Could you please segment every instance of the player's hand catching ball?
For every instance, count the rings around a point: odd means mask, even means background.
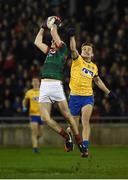
[[[60,17],[56,16],[51,16],[47,18],[47,26],[50,30],[55,23],[57,26],[57,27],[61,27],[62,26],[62,22]]]

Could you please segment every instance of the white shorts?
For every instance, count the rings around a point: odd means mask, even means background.
[[[63,86],[61,81],[43,81],[42,79],[40,87],[39,102],[47,102],[52,103],[62,101],[66,99],[65,92],[64,94]]]

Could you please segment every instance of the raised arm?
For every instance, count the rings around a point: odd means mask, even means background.
[[[75,38],[76,37],[72,36],[70,38],[70,43],[71,55],[73,59],[78,59],[76,58],[80,55],[79,54],[76,48],[76,43]]]
[[[51,35],[53,39],[58,47],[62,44],[62,41],[58,33],[57,29],[57,25],[55,24],[54,23],[51,29]]]
[[[38,33],[35,39],[34,43],[43,53],[47,54],[49,48],[48,47],[45,43],[41,42],[43,41],[44,31],[44,30],[45,29],[41,28]]]

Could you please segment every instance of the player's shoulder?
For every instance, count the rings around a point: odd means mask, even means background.
[[[72,63],[78,65],[82,63],[83,61],[83,60],[82,56],[78,54],[74,54],[73,56],[72,54]]]
[[[79,54],[77,54],[75,59],[72,59],[76,61],[76,60],[79,61],[83,62],[84,61],[83,57]]]
[[[98,67],[97,67],[96,63],[92,62],[91,63],[92,68],[96,73],[98,71]]]
[[[27,94],[31,94],[33,91],[32,87],[30,90],[29,88],[26,92]]]
[[[91,65],[97,68],[97,67],[96,63],[95,63],[91,61]]]

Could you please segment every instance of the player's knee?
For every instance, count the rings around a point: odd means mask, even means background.
[[[37,136],[38,132],[36,128],[32,128],[32,134],[33,136]]]
[[[84,120],[83,123],[83,127],[86,126],[84,127],[90,126],[90,124],[89,120]]]
[[[39,137],[41,137],[43,133],[41,132],[43,131],[39,131],[38,134]]]
[[[42,113],[41,118],[42,120],[43,118],[43,121],[47,123],[49,120],[49,119],[46,115],[45,117]]]
[[[43,117],[44,122],[48,125],[50,125],[52,120],[50,117],[45,117],[44,119]]]

